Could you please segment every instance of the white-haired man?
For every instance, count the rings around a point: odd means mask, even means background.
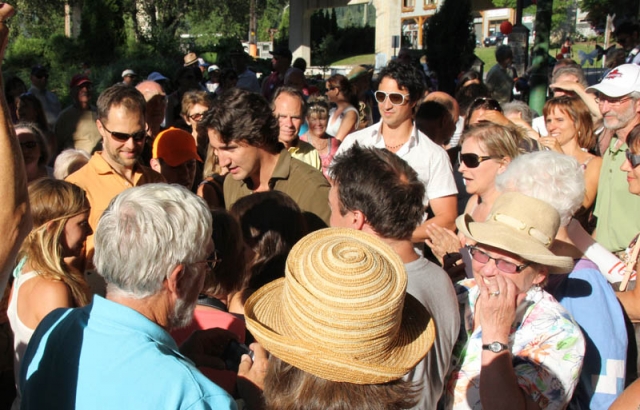
[[[56,310],[45,318],[35,332],[26,353],[20,379],[23,409],[126,409],[236,409],[232,398],[198,371],[192,362],[180,353],[168,330],[183,327],[190,322],[213,248],[211,214],[205,202],[181,186],[162,184],[150,184],[124,191],[113,200],[101,218],[95,236],[95,266],[107,283],[107,298],[95,295],[92,303],[82,308]]]

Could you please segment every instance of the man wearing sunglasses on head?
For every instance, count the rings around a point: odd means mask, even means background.
[[[402,158],[416,171],[420,180],[426,186],[424,205],[431,207],[432,215],[414,231],[412,239],[413,243],[422,243],[426,237],[426,226],[432,223],[454,230],[454,222],[457,215],[456,187],[447,153],[416,128],[413,121],[413,115],[417,102],[423,95],[425,86],[418,71],[415,67],[392,61],[379,74],[379,86],[375,94],[381,116],[380,122],[364,129],[348,135],[339,148],[337,156],[358,142],[363,147],[385,148]]]
[[[153,170],[138,163],[138,158],[144,147],[147,130],[145,119],[146,105],[144,97],[139,91],[132,87],[121,84],[117,84],[104,91],[97,100],[98,117],[96,124],[102,138],[102,151],[95,152],[88,163],[76,172],[68,176],[66,180],[79,186],[85,190],[91,206],[89,221],[92,230],[96,232],[98,220],[112,199],[118,194],[128,188],[154,182],[165,182],[164,178]],[[86,244],[86,254],[90,260],[93,253],[93,235],[89,235]]]
[[[604,153],[594,212],[598,219],[594,236],[599,243],[610,251],[616,253],[624,250],[640,229],[640,219],[626,216],[640,214],[640,197],[629,193],[625,172],[619,170],[625,160],[625,152],[628,147],[626,143],[628,134],[640,121],[640,66],[633,64],[623,64],[610,71],[600,83],[585,90],[597,94],[596,101],[602,114],[605,130],[614,134],[608,147]]]

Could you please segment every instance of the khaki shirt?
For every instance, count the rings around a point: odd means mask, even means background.
[[[321,172],[307,164],[291,157],[287,149],[282,149],[269,183],[270,190],[276,190],[287,194],[293,199],[305,214],[311,230],[328,226],[331,214],[328,202],[328,197],[330,185]],[[224,197],[226,206],[229,210],[237,200],[253,193],[247,182],[251,184],[250,180],[237,181],[227,175],[224,185]]]
[[[99,219],[113,198],[126,189],[132,187],[150,183],[165,182],[165,179],[158,173],[149,168],[138,165],[135,167],[131,182],[113,170],[109,164],[105,161],[100,152],[96,152],[87,164],[74,173],[68,176],[65,180],[80,187],[85,190],[91,207],[89,218],[89,224],[95,233]],[[87,237],[86,248],[86,253],[89,260],[93,257],[94,240],[93,234]]]

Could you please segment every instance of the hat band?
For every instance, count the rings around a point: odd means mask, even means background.
[[[496,213],[492,216],[495,221],[521,231],[525,231],[528,235],[545,246],[545,247],[549,247],[552,242],[552,238],[551,238],[543,232],[538,229],[534,227],[529,226],[524,222],[518,219],[508,215]]]

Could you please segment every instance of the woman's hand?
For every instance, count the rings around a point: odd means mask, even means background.
[[[551,150],[555,151],[559,153],[564,154],[564,152],[557,139],[553,137],[548,136],[546,137],[542,137],[538,139],[538,142],[543,146]]]
[[[425,228],[427,236],[425,242],[430,248],[435,256],[442,265],[444,256],[448,253],[454,253],[459,252],[461,245],[457,235],[449,229],[443,228],[435,224],[430,224]]]
[[[501,274],[496,274],[490,284],[486,284],[482,279],[476,281],[481,293],[476,306],[475,318],[478,324],[482,326],[482,330],[483,342],[488,343],[497,341],[507,344],[512,324],[515,322],[517,306],[524,300],[526,293],[520,293],[513,281]]]

